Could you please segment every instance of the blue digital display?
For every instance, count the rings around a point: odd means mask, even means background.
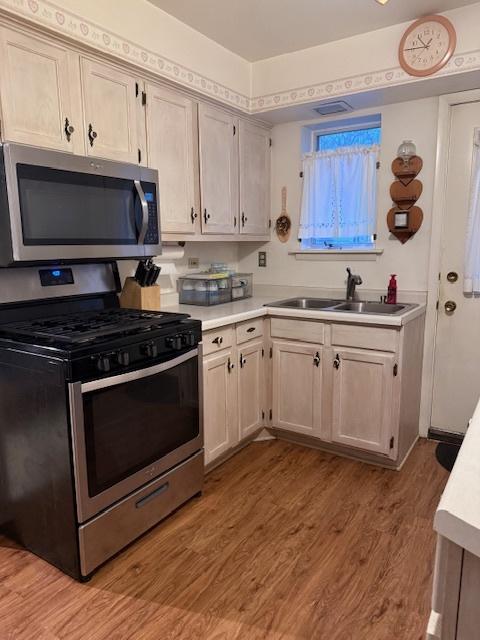
[[[67,268],[55,269],[43,269],[39,270],[40,279],[42,286],[53,286],[74,284],[73,272],[71,268],[65,267]]]
[[[150,192],[146,192],[145,194],[145,198],[147,202],[153,202],[154,200],[154,194]]]
[[[61,271],[59,270],[54,270],[51,272],[52,276],[56,277],[56,278],[61,276]]]

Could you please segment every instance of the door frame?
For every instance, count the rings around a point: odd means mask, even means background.
[[[433,404],[434,374],[438,315],[437,302],[439,298],[439,275],[441,267],[441,258],[443,231],[446,211],[447,187],[447,174],[450,145],[451,119],[453,107],[462,104],[480,101],[480,88],[475,90],[460,92],[439,96],[438,124],[437,133],[437,149],[436,153],[432,223],[429,261],[424,355],[422,379],[422,393],[420,413],[420,436],[427,436],[431,423]]]

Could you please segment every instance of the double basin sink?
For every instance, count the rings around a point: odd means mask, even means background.
[[[400,315],[417,306],[412,304],[389,304],[377,302],[350,301],[329,299],[315,298],[299,297],[271,303],[265,306],[281,308],[285,308],[309,310],[319,310],[362,314],[389,315]]]

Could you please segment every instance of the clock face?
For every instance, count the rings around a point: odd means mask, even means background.
[[[451,57],[455,49],[456,41],[455,31],[451,22],[442,16],[430,16],[419,20],[409,27],[403,37],[399,49],[399,60],[404,70],[411,75],[420,76],[426,76],[435,73],[445,65]]]

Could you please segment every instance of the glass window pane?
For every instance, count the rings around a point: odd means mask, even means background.
[[[380,144],[381,138],[381,127],[376,128],[362,129],[350,131],[337,132],[329,134],[322,134],[317,136],[317,151],[327,151],[334,150],[338,148],[356,146],[371,146],[375,144]]]

